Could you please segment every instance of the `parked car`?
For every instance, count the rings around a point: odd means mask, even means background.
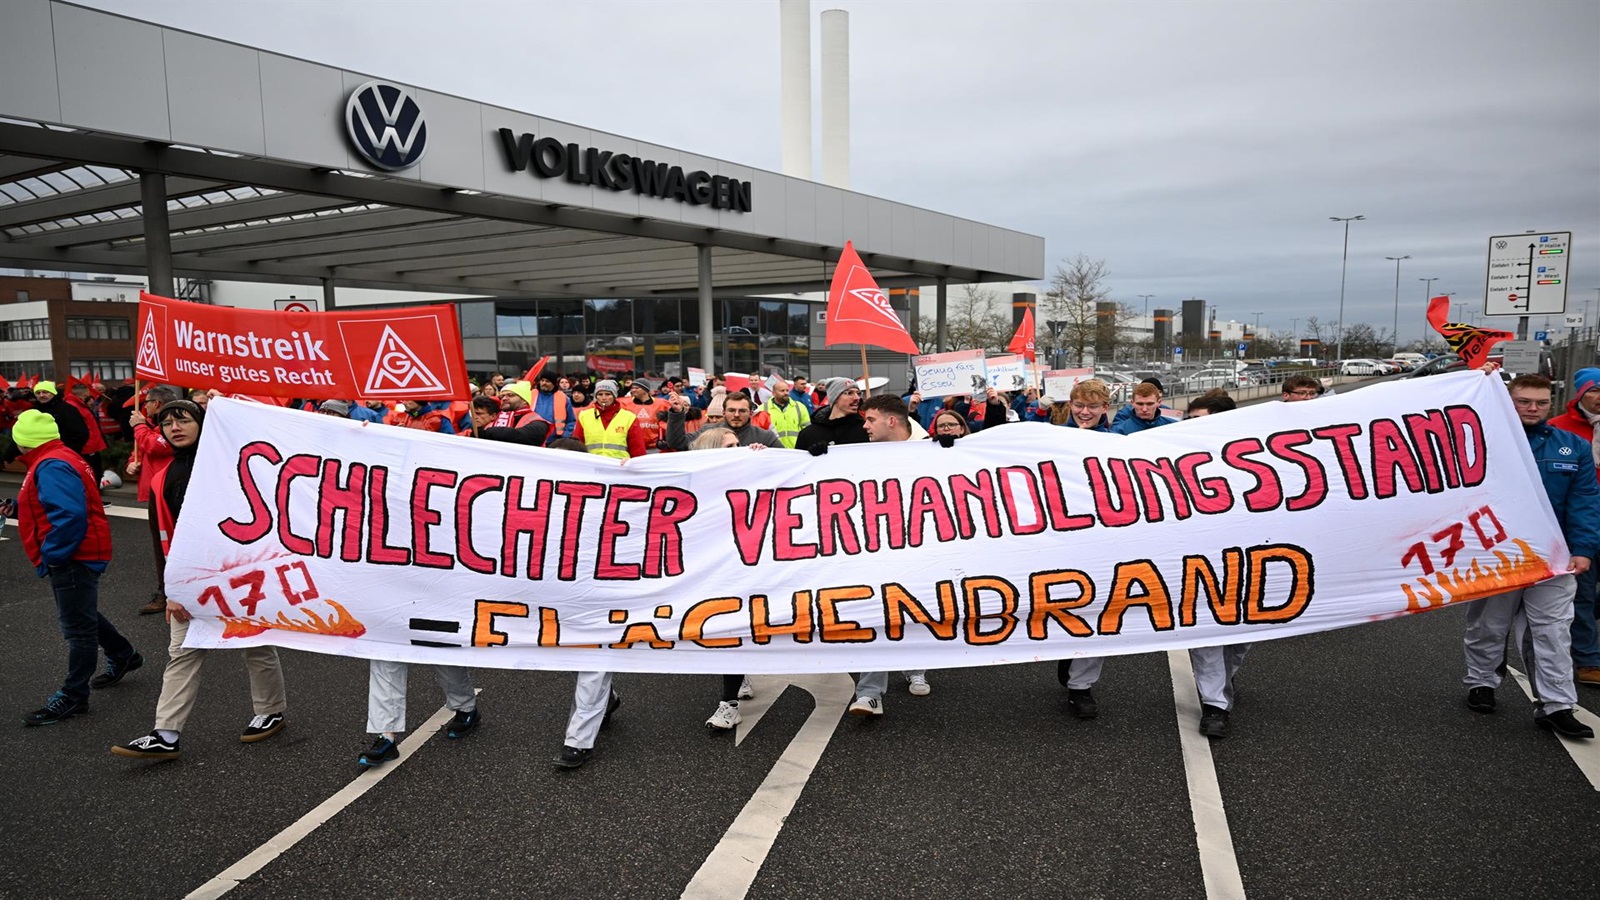
[[[1360,375],[1383,376],[1394,374],[1398,371],[1397,367],[1381,361],[1372,359],[1346,359],[1339,364],[1339,375]]]

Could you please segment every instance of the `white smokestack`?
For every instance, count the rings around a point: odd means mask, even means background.
[[[781,102],[782,171],[785,175],[808,180],[812,178],[811,96],[811,58],[809,0],[779,0],[780,12]]]
[[[843,10],[825,10],[821,17],[821,86],[822,182],[846,190],[850,183],[850,127],[849,14]]]

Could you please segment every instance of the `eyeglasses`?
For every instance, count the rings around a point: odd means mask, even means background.
[[[1535,409],[1540,409],[1549,408],[1552,404],[1551,399],[1540,400],[1536,400],[1525,398],[1514,398],[1513,401],[1517,407]]]
[[[1097,410],[1103,410],[1107,408],[1107,404],[1091,404],[1076,402],[1071,403],[1071,410],[1081,412]]]
[[[1320,396],[1321,392],[1314,389],[1304,389],[1288,392],[1290,396],[1305,398],[1315,398]]]

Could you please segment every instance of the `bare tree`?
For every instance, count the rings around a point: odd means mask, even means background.
[[[1013,332],[1008,314],[1010,307],[1002,303],[995,289],[974,284],[964,285],[961,297],[951,297],[947,302],[947,324],[948,346],[953,349],[982,349],[990,353],[1001,352],[1010,339]],[[926,316],[921,316],[913,335],[919,346],[930,350],[936,345],[936,320]]]
[[[1103,282],[1109,276],[1104,260],[1093,260],[1081,253],[1057,267],[1044,300],[1044,315],[1040,317],[1047,323],[1040,344],[1058,353],[1063,351],[1072,363],[1082,365],[1095,345],[1099,327],[1096,304],[1109,299],[1109,290]]]

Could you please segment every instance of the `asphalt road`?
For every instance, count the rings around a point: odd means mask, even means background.
[[[1469,713],[1460,682],[1462,611],[1447,610],[1254,647],[1241,672],[1233,735],[1213,745],[1214,763],[1244,890],[1250,897],[1600,897],[1600,795],[1557,739],[1531,726],[1531,705],[1511,681],[1500,688],[1497,716]],[[933,695],[912,698],[897,684],[881,720],[841,719],[747,894],[751,898],[1206,897],[1166,657],[1113,658],[1097,691],[1103,716],[1088,723],[1064,717],[1053,664],[932,672]],[[373,788],[237,887],[232,897],[678,897],[813,711],[811,696],[791,687],[741,745],[702,728],[717,699],[717,677],[618,676],[625,703],[600,741],[600,756],[580,771],[554,770],[570,697],[570,675],[486,670],[478,674],[484,727],[460,742],[435,736]],[[364,735],[366,666],[359,661],[285,651],[290,727],[269,741],[246,746],[236,736],[251,716],[242,663],[236,654],[215,654],[178,762],[147,763],[111,757],[108,747],[149,731],[168,637],[160,617],[133,615],[152,579],[143,522],[113,518],[118,557],[102,584],[102,607],[147,656],[147,667],[93,698],[92,714],[48,728],[0,727],[7,797],[0,811],[0,897],[186,896],[354,781]],[[57,686],[65,656],[46,583],[33,577],[15,540],[0,543],[0,692],[14,715],[35,707]],[[412,677],[410,720],[414,728],[438,709],[441,695],[427,671]],[[1587,688],[1582,703],[1600,712],[1600,690]]]

